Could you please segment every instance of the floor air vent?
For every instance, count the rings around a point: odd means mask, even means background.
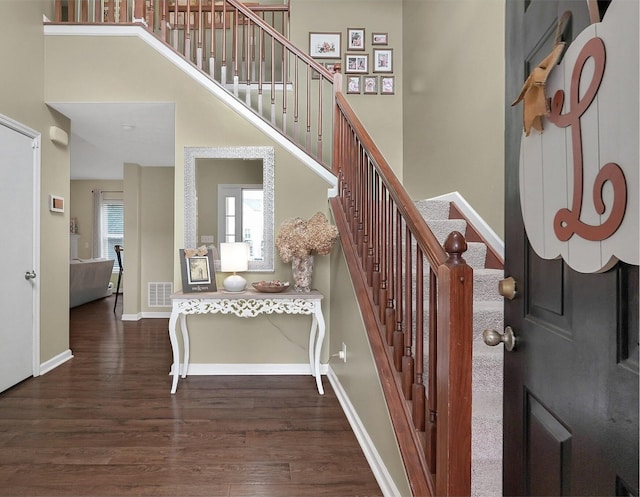
[[[170,296],[173,292],[173,282],[148,282],[148,307],[172,307]]]

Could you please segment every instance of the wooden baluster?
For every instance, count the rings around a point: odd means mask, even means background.
[[[127,9],[126,0],[120,0],[119,5],[118,11],[118,15],[116,21],[117,22],[121,23],[125,23],[129,21],[127,17]]]
[[[437,428],[437,363],[438,359],[437,350],[437,323],[438,311],[437,280],[433,268],[431,268],[429,278],[429,344],[428,355],[429,359],[428,364],[428,397],[427,395],[429,413],[428,426],[426,429],[426,460],[431,473],[436,474]]]
[[[251,23],[249,17],[244,17],[243,29],[246,30],[243,37],[244,51],[244,60],[245,58],[244,68],[246,79],[246,85],[245,102],[247,106],[251,107],[251,81],[250,58],[250,35]]]
[[[425,387],[423,383],[424,359],[424,286],[423,281],[424,271],[424,257],[421,249],[418,245],[416,256],[416,321],[415,344],[415,369],[414,378],[411,395],[412,403],[412,415],[415,428],[420,431],[425,431]]]
[[[227,3],[225,0],[222,7],[222,37],[221,60],[221,80],[220,80],[223,85],[227,85]]]
[[[402,385],[402,390],[407,400],[411,400],[411,386],[413,382],[414,370],[414,361],[411,352],[412,348],[413,330],[413,301],[414,297],[413,286],[413,279],[414,273],[413,268],[414,264],[412,252],[413,244],[413,237],[408,228],[406,231],[406,252],[405,269],[406,273],[405,280],[405,299],[404,336],[402,364],[402,375],[401,379]]]
[[[202,0],[198,0],[198,10],[196,22],[197,43],[196,50],[196,64],[198,68],[202,70],[203,64],[203,55],[204,25],[202,5]]]
[[[174,4],[173,33],[173,47],[177,52],[179,44],[178,34],[179,28],[179,11],[178,0],[173,0]]]
[[[161,37],[162,41],[167,42],[169,41],[167,37],[168,35],[167,29],[168,17],[168,4],[167,0],[162,0],[161,9],[160,27]],[[139,1],[136,1],[134,13],[134,17],[138,18],[139,12]]]
[[[191,48],[191,1],[187,0],[186,6],[186,10],[184,26],[185,31],[184,34],[184,49],[183,54],[188,60],[192,61]]]
[[[282,62],[281,60],[282,79],[282,130],[285,135],[287,135],[287,98],[288,94],[286,84],[287,86],[288,62],[288,53],[283,45],[282,47]]]
[[[261,116],[263,115],[263,86],[265,74],[265,34],[264,30],[260,29],[259,38],[259,56],[258,81],[258,111]]]
[[[210,20],[210,25],[209,29],[210,35],[210,43],[209,62],[208,71],[210,76],[215,80],[216,62],[216,15],[215,4],[213,0],[209,0],[209,4],[211,5]],[[222,36],[224,36],[224,32],[222,32]]]
[[[321,76],[318,82],[318,106],[317,110],[318,118],[318,126],[317,149],[317,158],[321,163],[322,159],[323,137],[323,103],[322,80]]]
[[[271,123],[275,128],[276,122],[276,84],[275,61],[275,41],[272,37],[271,42],[271,48],[270,53],[271,59]]]
[[[238,38],[239,34],[239,11],[234,7],[232,13],[233,17],[232,30],[232,55],[233,77],[234,96],[238,97],[239,93],[239,50],[240,50]]]
[[[299,127],[299,65],[301,62],[298,56],[295,56],[294,75],[294,96],[293,94],[294,102],[294,110],[293,133],[294,140],[297,144],[300,138],[299,135],[300,130]],[[311,70],[310,66],[305,64],[307,68],[307,78],[311,78],[312,68]]]

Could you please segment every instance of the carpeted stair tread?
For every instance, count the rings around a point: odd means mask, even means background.
[[[483,342],[482,334],[485,329],[490,328],[503,332],[503,299],[498,292],[498,285],[504,274],[503,270],[485,269],[487,247],[481,242],[467,242],[467,251],[462,255],[474,272],[473,332],[472,395],[472,481],[471,496],[476,497],[500,497],[502,493],[502,415],[503,359],[504,352],[502,346],[490,347]],[[467,224],[465,220],[449,219],[450,202],[440,200],[421,200],[415,202],[418,209],[440,243],[444,244],[445,240],[452,231],[458,231],[466,236]],[[424,308],[424,316],[428,320],[428,309]],[[425,299],[428,294],[428,285],[426,285]]]

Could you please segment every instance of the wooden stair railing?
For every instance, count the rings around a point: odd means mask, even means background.
[[[287,40],[289,7],[245,5],[235,0],[188,0],[65,0],[55,0],[55,23],[141,24],[219,84],[241,97],[250,108],[338,177],[338,196],[330,200],[376,362],[413,495],[470,495],[471,455],[471,366],[473,273],[461,255],[467,249],[463,235],[452,233],[443,250],[404,189],[341,93],[341,73],[333,74]]]
[[[338,196],[330,200],[374,354],[413,495],[471,495],[471,394],[473,273],[462,257],[467,244],[459,232],[450,233],[443,250],[406,192],[341,93],[336,98],[334,130],[334,172],[338,178]]]
[[[151,32],[218,83],[231,91],[258,115],[326,168],[331,170],[333,125],[333,96],[336,90],[334,79],[340,75],[332,73],[288,40],[289,12],[288,3],[280,5],[261,5],[231,0],[151,0],[55,0],[55,23],[87,24],[100,23],[114,24],[135,23],[142,24]]]

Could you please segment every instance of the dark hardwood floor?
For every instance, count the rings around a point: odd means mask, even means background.
[[[171,396],[169,369],[172,361],[166,319],[146,319],[136,322],[121,322],[113,313],[114,296],[71,309],[71,348],[75,358],[44,375],[26,380],[0,395],[0,496],[177,496],[266,496],[289,497],[322,496],[378,496],[382,494],[328,381],[324,378],[325,396],[318,395],[312,376],[192,376],[180,381],[177,393]]]

